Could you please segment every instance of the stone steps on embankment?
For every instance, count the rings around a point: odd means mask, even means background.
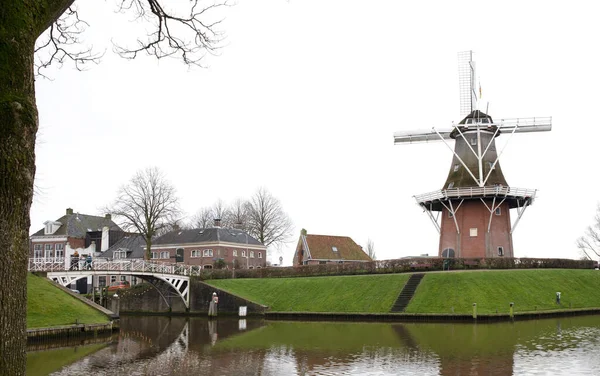
[[[423,273],[416,273],[411,276],[400,293],[396,301],[392,307],[391,312],[404,312],[404,311],[408,305],[425,274]]]

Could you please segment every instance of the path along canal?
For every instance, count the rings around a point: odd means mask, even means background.
[[[76,346],[71,345],[45,350],[37,347],[28,352],[27,375],[326,375],[600,375],[600,315],[484,324],[448,323],[390,323],[267,321],[260,319],[244,319],[222,318],[210,321],[205,318],[122,316],[120,332],[106,339]]]

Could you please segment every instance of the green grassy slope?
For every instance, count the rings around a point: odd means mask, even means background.
[[[96,310],[52,285],[52,282],[45,278],[28,274],[27,285],[28,296],[27,311],[27,327],[32,328],[47,327],[74,324],[76,320],[85,324],[110,322],[108,317],[102,313]]]
[[[427,273],[406,310],[407,313],[472,314],[472,303],[477,303],[478,314],[508,313],[510,301],[515,303],[514,312],[547,311],[555,310],[600,307],[600,272],[593,270],[539,269],[432,273]],[[369,313],[385,313],[389,311],[410,274],[390,274],[386,275],[370,275],[296,278],[210,280],[209,284],[258,303],[269,306],[272,311],[300,312]],[[560,306],[555,303],[555,294],[558,290],[562,293]]]
[[[380,313],[389,311],[410,275],[404,274],[389,274],[387,275],[332,276],[322,277],[286,278],[246,279],[211,280],[206,283],[257,303],[269,306],[272,311],[307,312],[343,312]]]
[[[406,311],[410,313],[453,313],[472,313],[472,303],[477,303],[477,313],[508,313],[509,303],[514,302],[514,313],[520,312],[580,308],[600,307],[600,272],[592,270],[538,269],[536,270],[508,270],[469,272],[429,273],[423,279]],[[557,305],[555,301],[556,291],[561,291],[561,304]]]

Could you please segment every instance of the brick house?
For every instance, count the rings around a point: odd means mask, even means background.
[[[111,215],[107,213],[104,217],[75,213],[72,208],[67,208],[65,215],[54,221],[49,220],[44,223],[44,227],[30,236],[30,258],[62,258],[71,256],[77,250],[80,255],[87,254],[95,255],[106,250],[120,239],[124,234],[123,230],[111,220]]]
[[[111,260],[116,261],[121,260],[125,261],[138,260],[143,260],[144,258],[146,246],[145,238],[143,235],[135,233],[125,233],[123,237],[116,242],[104,252],[102,253],[102,257]],[[107,274],[103,276],[97,276],[97,280],[94,284],[101,287],[108,286],[113,282],[124,281],[128,281],[132,286],[140,282],[138,278],[132,276]]]
[[[266,266],[266,247],[256,239],[244,231],[237,229],[220,228],[220,220],[215,220],[215,226],[211,228],[184,230],[174,230],[154,240],[152,244],[151,251],[153,260],[168,262],[182,262],[189,265],[197,265],[202,268],[211,269],[218,260],[223,260],[227,268],[240,268],[245,269],[262,268]]]
[[[323,264],[368,262],[373,260],[364,252],[362,248],[349,237],[341,236],[317,235],[307,234],[307,230],[302,229],[293,260],[293,266]]]

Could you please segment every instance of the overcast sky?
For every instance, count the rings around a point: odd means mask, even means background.
[[[242,0],[221,12],[225,18],[220,29],[228,36],[218,56],[209,56],[204,62],[207,68],[189,68],[174,60],[157,61],[145,56],[130,62],[113,55],[110,41],[132,41],[130,16],[115,14],[114,0],[87,2],[77,0],[82,17],[91,24],[85,40],[106,53],[101,64],[81,73],[69,66],[45,71],[53,80],[38,79],[36,84],[40,123],[38,138],[36,183],[38,190],[31,209],[32,233],[43,227],[43,221],[60,218],[68,206],[81,213],[94,214],[113,199],[117,189],[139,169],[158,165],[177,189],[183,208],[189,216],[220,199],[226,202],[249,196],[263,186],[279,199],[296,227],[292,242],[272,258],[284,257],[284,264],[290,264],[300,230],[305,227],[309,234],[347,235],[363,246],[371,237],[379,260],[437,252],[439,235],[412,196],[442,188],[453,156],[443,143],[393,146],[393,134],[397,131],[448,126],[459,119],[457,52],[473,49],[485,104],[493,118],[553,116],[552,132],[514,135],[500,160],[507,182],[514,187],[538,189],[538,199],[525,213],[514,233],[515,257],[579,257],[575,241],[591,223],[600,197],[598,166],[599,123],[595,115],[599,101],[600,25],[589,1],[506,1],[498,2],[430,1],[414,2],[384,1]],[[509,137],[499,137],[499,147]]]

